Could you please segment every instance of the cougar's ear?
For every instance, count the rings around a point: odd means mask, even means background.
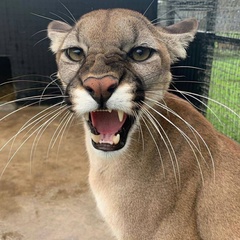
[[[163,39],[162,39],[166,44],[168,48],[171,58],[172,62],[174,62],[178,59],[180,58],[184,59],[186,56],[186,49],[191,41],[193,41],[195,35],[197,31],[198,25],[198,23],[196,19],[187,19],[185,20],[170,26],[164,28]]]
[[[72,28],[72,26],[71,26],[66,23],[59,21],[52,21],[48,26],[48,36],[51,41],[50,49],[55,53],[59,50],[60,47],[63,42],[64,39],[71,30]]]

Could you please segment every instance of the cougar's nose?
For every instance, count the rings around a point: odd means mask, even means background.
[[[106,76],[102,78],[95,78],[91,77],[86,79],[83,83],[83,86],[89,93],[97,102],[102,101],[107,101],[118,86],[118,79],[114,78],[110,76]]]

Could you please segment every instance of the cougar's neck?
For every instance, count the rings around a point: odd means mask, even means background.
[[[159,225],[159,221],[163,221],[163,230],[165,229],[164,224],[164,220],[171,216],[172,212],[176,210],[176,219],[187,218],[193,218],[192,211],[195,206],[195,200],[198,188],[201,183],[201,173],[208,174],[206,163],[208,160],[208,167],[211,163],[208,154],[200,153],[196,150],[193,152],[188,149],[197,145],[202,151],[206,147],[188,125],[182,123],[181,119],[169,111],[164,110],[160,108],[156,108],[162,115],[152,112],[154,118],[157,118],[160,125],[158,131],[154,126],[148,126],[142,121],[141,130],[136,130],[130,142],[125,151],[107,156],[102,153],[98,154],[97,151],[93,151],[91,146],[87,144],[88,151],[90,162],[90,167],[89,182],[97,203],[98,208],[117,236],[119,231],[119,239],[134,239],[130,236],[137,236],[136,240],[144,237],[137,235],[141,228],[146,228],[143,224],[148,224],[146,234],[153,233]],[[211,135],[211,127],[206,125],[206,121],[202,117],[202,123],[198,121],[194,124],[194,115],[200,117],[198,112],[190,106],[179,103],[179,99],[171,96],[164,102],[177,113],[183,111],[184,115],[188,116],[186,120],[201,134],[199,127],[204,127],[204,131]],[[177,205],[181,205],[181,212],[175,209]],[[148,236],[147,234],[145,239],[154,239]],[[190,137],[185,139],[184,134]],[[215,144],[212,138],[211,145]],[[190,146],[190,141],[195,145]],[[90,139],[86,138],[88,144]],[[123,231],[126,235],[122,235]]]

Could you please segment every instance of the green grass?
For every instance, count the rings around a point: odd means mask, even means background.
[[[219,102],[227,107],[225,108],[222,106],[211,101],[208,102],[209,109],[207,111],[207,117],[219,131],[239,142],[240,142],[240,118],[235,114],[240,115],[240,65],[239,48],[236,50],[227,50],[215,49],[214,58],[212,65],[211,80],[209,92],[209,98],[213,99],[218,102]],[[237,114],[232,113],[233,110]],[[232,110],[228,110],[228,108]]]
[[[217,32],[216,35],[226,37],[235,38],[240,39],[240,33],[238,32]]]

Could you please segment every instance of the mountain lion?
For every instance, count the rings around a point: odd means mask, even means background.
[[[90,163],[89,183],[99,209],[117,239],[126,240],[156,239],[168,240],[178,239],[188,240],[201,239],[205,240],[240,239],[240,148],[238,144],[217,132],[207,120],[186,101],[168,92],[168,88],[172,78],[169,67],[178,59],[186,57],[186,48],[193,39],[198,27],[197,20],[189,19],[165,28],[154,25],[139,13],[129,10],[114,9],[94,11],[83,16],[73,27],[60,21],[52,21],[48,27],[48,35],[51,40],[51,50],[55,53],[58,66],[58,76],[61,80],[66,96],[66,103],[75,114],[84,120],[86,145]]]

